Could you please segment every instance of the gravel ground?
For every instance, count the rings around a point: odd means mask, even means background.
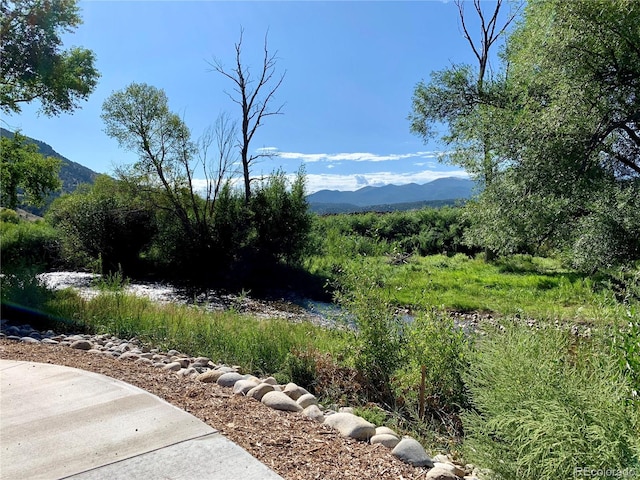
[[[252,399],[232,394],[230,390],[214,384],[202,383],[190,378],[179,378],[175,373],[162,371],[152,367],[110,358],[56,345],[29,344],[0,339],[0,358],[64,365],[106,375],[139,387],[190,413],[218,430],[286,479],[292,480],[311,479],[413,479],[424,478],[426,470],[408,465],[393,457],[388,449],[380,445],[372,445],[339,436],[336,431],[300,415],[273,410]]]

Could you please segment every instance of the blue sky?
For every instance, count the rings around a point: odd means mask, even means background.
[[[276,1],[193,1],[86,1],[79,4],[84,23],[73,33],[65,36],[65,46],[80,46],[94,50],[101,77],[94,94],[73,113],[51,118],[38,115],[38,103],[25,106],[21,115],[2,116],[2,126],[49,143],[57,152],[98,172],[111,173],[115,167],[136,161],[134,155],[119,148],[116,141],[106,136],[100,115],[102,104],[111,93],[133,82],[146,83],[166,90],[172,110],[182,116],[196,138],[215,120],[221,110],[239,118],[239,108],[224,92],[232,93],[233,85],[221,75],[212,71],[209,62],[216,58],[229,67],[234,62],[234,46],[243,27],[243,60],[257,72],[262,58],[264,38],[268,30],[269,51],[278,51],[277,72],[287,73],[273,104],[284,104],[283,115],[269,117],[253,139],[252,150],[263,148],[279,152],[279,156],[255,164],[253,173],[258,176],[280,168],[290,174],[305,165],[309,193],[322,189],[353,190],[368,185],[423,183],[444,176],[465,176],[464,171],[438,162],[437,155],[444,148],[436,143],[425,144],[409,132],[408,118],[414,86],[432,72],[457,63],[476,64],[474,55],[463,37],[454,2],[434,1]],[[467,2],[470,29],[477,31],[472,2]],[[492,10],[496,3],[487,0],[484,7]]]

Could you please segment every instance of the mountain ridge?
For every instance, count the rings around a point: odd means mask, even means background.
[[[328,205],[343,205],[350,208],[356,207],[360,209],[377,206],[388,206],[398,204],[414,204],[433,202],[446,202],[451,204],[458,200],[466,200],[472,196],[475,188],[475,183],[470,179],[458,177],[443,177],[424,184],[411,183],[403,185],[388,185],[376,187],[369,186],[353,191],[321,190],[307,196],[307,200],[313,210],[315,206],[321,206],[326,209]]]

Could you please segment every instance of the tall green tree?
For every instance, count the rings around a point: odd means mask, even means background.
[[[0,111],[5,113],[20,112],[22,104],[40,100],[42,112],[47,115],[53,115],[74,110],[81,100],[86,100],[95,88],[99,74],[95,67],[95,55],[91,50],[75,47],[66,50],[62,49],[62,33],[73,32],[81,22],[76,0],[0,0]]]
[[[213,128],[208,130],[199,141],[193,141],[189,129],[183,120],[170,110],[165,92],[147,84],[134,84],[114,93],[104,102],[102,115],[107,134],[115,138],[122,147],[137,153],[138,161],[131,166],[119,168],[120,179],[146,196],[155,208],[158,225],[155,247],[165,253],[166,264],[193,273],[195,268],[208,276],[213,272],[226,269],[235,262],[245,261],[248,271],[251,263],[271,266],[277,262],[295,263],[306,247],[310,225],[304,193],[304,175],[300,174],[289,190],[284,175],[274,174],[256,188],[248,204],[242,192],[234,187],[242,174],[233,170],[236,159],[236,125],[225,115],[220,116]],[[195,176],[204,174],[204,184]]]
[[[504,14],[503,0],[499,0],[487,11],[478,0],[473,1],[474,10],[481,27],[477,37],[470,30],[464,1],[456,2],[463,34],[478,62],[477,68],[464,64],[455,64],[446,69],[432,72],[430,82],[421,81],[415,87],[412,102],[412,111],[409,116],[411,131],[423,138],[425,142],[439,135],[442,125],[447,129],[440,139],[449,151],[440,160],[461,166],[481,184],[490,184],[503,160],[494,146],[500,141],[496,133],[496,123],[501,117],[500,110],[505,106],[504,91],[505,83],[504,74],[491,74],[490,63],[492,50],[514,19],[518,11],[518,6]]]
[[[574,167],[581,175],[592,169],[603,170],[620,178],[640,176],[640,3],[636,0],[600,0],[571,2],[534,0],[528,3],[523,21],[509,40],[507,56],[511,71],[511,82],[520,112],[515,132],[526,143],[518,142],[520,148],[514,152],[518,159],[535,159],[557,165],[564,170]]]
[[[473,223],[466,233],[467,241],[499,253],[559,248],[571,254],[575,264],[590,270],[637,257],[640,246],[636,199],[640,192],[640,1],[604,0],[565,2],[558,0],[532,0],[527,3],[520,20],[508,39],[502,56],[501,74],[479,84],[472,82],[472,69],[462,66],[435,73],[430,84],[419,84],[414,95],[414,110],[411,116],[413,131],[427,138],[443,122],[449,129],[444,138],[455,152],[448,159],[461,165],[484,182],[484,192],[467,208]],[[594,248],[607,238],[607,247]]]
[[[45,157],[39,153],[36,144],[28,143],[26,137],[17,132],[11,137],[1,137],[0,142],[0,203],[3,207],[14,209],[22,202],[41,207],[47,194],[60,188],[61,184],[59,177],[59,172],[61,165],[61,160],[51,157]]]
[[[168,209],[179,219],[185,232],[189,236],[197,235],[197,226],[191,221],[190,208],[198,205],[193,186],[193,167],[195,151],[195,145],[191,138],[191,132],[179,116],[169,110],[168,99],[164,91],[155,87],[145,84],[132,83],[123,90],[115,92],[104,101],[102,117],[106,133],[117,140],[120,146],[138,154],[138,161],[122,176],[135,181],[155,199],[158,208]],[[162,197],[158,198],[156,192],[162,192]],[[189,199],[191,205],[183,200]]]
[[[539,243],[567,249],[578,267],[591,270],[636,258],[640,249],[640,224],[635,213],[640,190],[640,2],[621,0],[563,2],[558,0],[542,1],[529,1],[521,22],[508,40],[505,60],[509,66],[508,88],[509,104],[505,110],[499,132],[507,140],[501,144],[503,155],[509,159],[508,168],[500,178],[501,186],[487,190],[480,202],[479,210],[491,210],[489,203],[500,205],[503,218],[521,229],[520,239],[537,238]],[[486,232],[496,225],[486,222],[476,228]],[[536,206],[524,211],[521,205],[530,202]],[[516,195],[504,195],[505,190],[514,191]],[[539,211],[554,214],[540,216]],[[540,221],[528,221],[537,217]]]

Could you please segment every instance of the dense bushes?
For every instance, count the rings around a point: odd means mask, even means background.
[[[49,225],[41,221],[37,222],[20,221],[16,215],[11,215],[8,210],[3,210],[0,225],[0,255],[2,259],[2,266],[3,270],[24,266],[38,266],[42,268],[50,268],[60,264],[60,237],[58,232]]]
[[[426,208],[408,212],[349,214],[319,217],[315,226],[315,234],[325,239],[346,242],[340,250],[347,246],[349,253],[371,255],[398,251],[420,255],[429,255],[439,253],[475,253],[462,243],[462,234],[469,224],[464,220],[461,208],[444,207],[439,209]],[[325,248],[332,249],[331,242],[327,242]]]
[[[460,327],[455,326],[454,321],[447,315],[434,309],[430,312],[420,313],[407,324],[405,331],[406,339],[404,360],[394,376],[393,385],[396,394],[402,401],[402,409],[406,417],[417,424],[422,422],[445,431],[452,436],[461,435],[462,431],[458,417],[459,413],[469,405],[463,377],[468,361],[467,357],[470,350],[471,340]]]
[[[242,192],[231,187],[228,183],[222,186],[214,202],[207,204],[204,199],[193,198],[185,191],[183,196],[189,196],[177,210],[161,191],[148,191],[137,187],[133,177],[118,181],[105,176],[99,177],[94,186],[86,186],[57,200],[46,217],[61,232],[65,255],[73,265],[88,267],[99,266],[104,272],[121,270],[132,276],[151,273],[209,282],[232,277],[241,282],[278,264],[297,264],[307,249],[310,221],[304,194],[304,177],[301,173],[290,187],[283,173],[278,173],[269,177],[255,188],[249,204],[245,202]],[[173,201],[181,201],[182,193],[174,192]]]
[[[74,194],[61,197],[54,202],[47,215],[49,222],[61,232],[64,256],[72,266],[88,266],[99,262],[98,267],[105,272],[123,270],[129,274],[136,273],[139,260],[139,255],[149,244],[154,233],[153,214],[139,198],[126,190],[124,185],[106,176],[99,176],[93,186],[86,185],[78,189]]]
[[[391,377],[402,361],[403,352],[402,347],[404,342],[401,321],[388,303],[377,291],[384,287],[382,280],[372,275],[364,269],[356,267],[343,274],[341,289],[338,293],[337,299],[350,315],[346,319],[354,329],[353,356],[354,367],[360,372],[369,399],[389,405],[394,405],[394,397],[391,387]]]
[[[252,225],[255,233],[249,245],[259,258],[270,263],[281,262],[292,264],[296,264],[301,261],[308,248],[308,239],[311,226],[311,217],[307,210],[305,191],[304,174],[299,174],[289,189],[288,183],[283,172],[276,172],[269,177],[256,189],[251,198],[250,208],[253,219]]]

